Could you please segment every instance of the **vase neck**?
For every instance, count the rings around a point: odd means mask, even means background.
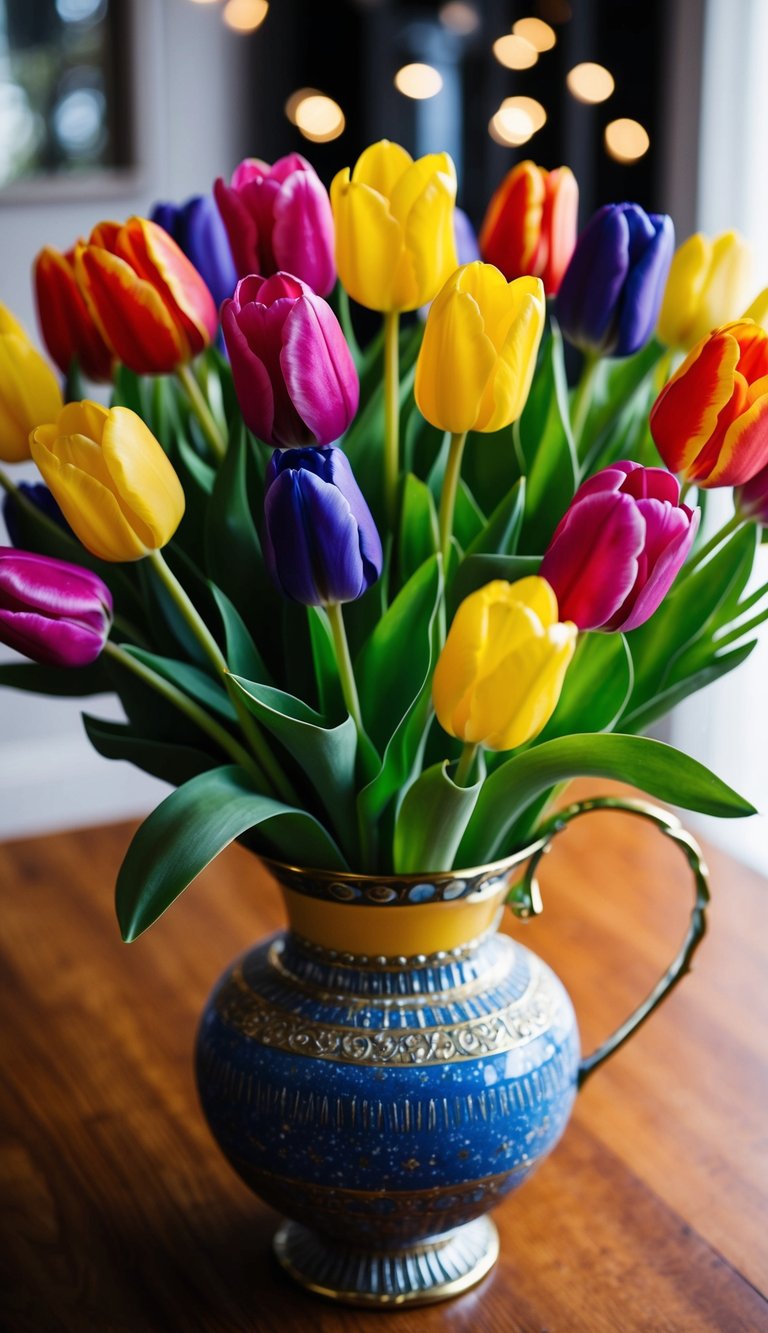
[[[283,892],[291,933],[319,949],[357,958],[399,960],[449,953],[454,950],[463,950],[495,927],[501,914],[506,888],[506,882],[490,893],[471,898],[431,903],[412,903],[406,906],[331,902],[312,897],[283,885]]]

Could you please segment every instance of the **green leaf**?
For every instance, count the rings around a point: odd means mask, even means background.
[[[553,320],[551,331],[543,346],[540,365],[518,426],[520,447],[525,464],[526,500],[522,539],[523,549],[543,552],[575,492],[578,472],[571,432],[562,341],[558,327]]]
[[[580,455],[583,459],[598,449],[613,425],[632,407],[640,389],[648,389],[656,397],[651,377],[665,351],[657,340],[653,339],[631,357],[617,359],[603,358],[598,368],[590,408],[580,443]],[[638,409],[647,420],[646,393]],[[634,453],[615,453],[614,458],[635,457]]]
[[[329,834],[312,816],[257,793],[242,770],[234,765],[210,770],[194,778],[170,794],[144,822],[134,837],[119,872],[116,889],[116,908],[123,939],[132,942],[157,919],[211,861],[234,840],[253,828],[259,830],[265,844],[277,855],[303,865],[320,869],[345,870],[347,865]]]
[[[309,779],[346,849],[352,854],[357,850],[357,834],[355,800],[355,775],[357,752],[357,732],[353,720],[348,716],[337,726],[327,727],[322,717],[301,700],[271,687],[233,676],[232,680],[249,710],[270,733],[275,736],[296,761]]]
[[[525,502],[525,478],[519,478],[493,511],[486,524],[469,545],[466,553],[467,557],[483,554],[496,555],[511,555],[515,553],[523,519]]]
[[[406,582],[427,559],[434,555],[439,546],[439,535],[437,511],[430,488],[412,473],[407,473],[404,481],[398,552],[398,568],[402,581]]]
[[[251,493],[256,489],[253,471],[249,465],[249,443],[243,427],[233,433],[224,459],[219,468],[209,507],[206,532],[206,569],[213,582],[226,593],[249,626],[256,606],[262,618],[268,618],[277,608],[279,596],[264,566],[260,541],[253,516],[254,510],[261,507],[261,497]]]
[[[153,670],[206,708],[231,722],[236,720],[236,714],[232,704],[224,688],[215,681],[208,673],[190,663],[152,653],[129,644],[123,645],[125,652]]]
[[[0,685],[26,692],[64,697],[85,697],[113,691],[113,686],[100,660],[89,666],[78,668],[61,668],[33,663],[17,662],[0,665]]]
[[[547,788],[565,780],[581,776],[607,777],[629,783],[660,799],[698,812],[726,817],[738,817],[756,813],[753,806],[695,760],[669,746],[648,738],[614,734],[571,735],[552,740],[507,760],[485,782],[459,852],[459,865],[481,865],[499,855],[507,834],[519,813]]]
[[[451,604],[454,609],[470,594],[485,586],[490,581],[500,579],[512,582],[537,573],[541,562],[540,556],[499,555],[479,554],[466,557],[460,566],[451,588]]]
[[[470,787],[458,787],[448,773],[449,763],[445,761],[428,769],[408,788],[397,814],[394,835],[394,870],[399,874],[437,873],[450,870],[463,835],[475,807],[482,784],[478,782]]]
[[[198,455],[196,451],[186,438],[184,434],[180,432],[175,440],[175,447],[182,465],[179,470],[188,474],[186,479],[191,479],[204,497],[210,497],[214,488],[216,477],[216,472],[214,468]]]
[[[624,714],[621,719],[622,732],[641,733],[683,701],[737,667],[749,656],[756,646],[757,639],[726,652],[716,655],[708,664],[665,688],[645,703]]]
[[[232,673],[261,681],[266,684],[272,684],[270,674],[242,618],[234,605],[224,592],[211,583],[211,589],[220,612],[225,634],[226,649],[225,654],[229,669]]]
[[[151,388],[148,381],[129,369],[120,362],[116,370],[110,402],[110,406],[124,406],[133,411],[144,420],[150,422],[152,418],[151,407]]]
[[[172,743],[139,736],[130,725],[96,718],[83,713],[83,721],[89,740],[98,753],[107,759],[127,761],[155,777],[178,787],[200,773],[214,767],[217,761],[208,754],[191,746]]]
[[[610,731],[618,721],[632,691],[632,659],[623,634],[591,632],[580,636],[576,652],[567,672],[556,711],[534,744],[540,744],[553,738],[578,733]]]

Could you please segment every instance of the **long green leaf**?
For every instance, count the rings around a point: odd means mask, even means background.
[[[626,640],[622,634],[593,632],[581,635],[574,658],[568,669],[556,710],[535,744],[540,744],[556,737],[578,733],[610,731],[617,722],[631,694],[633,681],[632,662]]]
[[[398,552],[398,569],[402,583],[406,582],[427,559],[434,555],[439,546],[438,518],[435,503],[429,487],[412,473],[408,473],[404,480]]]
[[[642,705],[624,714],[621,719],[622,732],[641,733],[683,701],[736,668],[751,654],[757,644],[757,639],[717,655],[706,665],[665,688]]]
[[[107,759],[130,762],[150,775],[178,787],[201,773],[217,765],[218,761],[202,751],[191,746],[176,744],[138,736],[130,725],[96,718],[83,713],[83,721],[89,740],[98,753]]]
[[[428,769],[408,788],[397,814],[394,833],[394,870],[398,874],[435,873],[450,870],[461,839],[476,805],[481,786],[480,781],[470,787],[458,787],[448,773],[448,762],[442,762]]]
[[[344,859],[325,828],[304,811],[296,810],[257,793],[249,784],[246,774],[236,766],[226,766],[200,774],[169,795],[144,822],[134,837],[120,870],[116,888],[116,908],[123,939],[131,942],[147,929],[226,846],[250,830],[258,829],[270,851],[297,864],[332,870],[347,869]]]
[[[100,660],[89,666],[75,669],[60,668],[25,662],[14,662],[0,665],[0,685],[27,692],[65,697],[85,697],[112,691],[113,686]]]
[[[498,555],[511,555],[515,553],[523,519],[525,504],[525,478],[519,478],[495,508],[484,527],[469,545],[466,552],[467,557],[481,554]]]
[[[578,471],[571,432],[562,340],[557,324],[553,321],[550,333],[543,346],[540,363],[525,408],[518,424],[519,441],[525,463],[526,501],[522,540],[523,550],[543,552],[576,489]]]
[[[227,664],[231,672],[252,679],[257,679],[266,684],[272,684],[271,676],[245,623],[233,603],[222,590],[211,584],[211,589],[220,612],[225,633],[226,655]]]
[[[124,651],[176,686],[205,707],[229,721],[236,721],[235,710],[225,690],[203,670],[184,661],[155,654],[131,645],[124,645]]]
[[[695,760],[669,746],[649,738],[610,734],[564,736],[509,759],[486,780],[459,852],[459,865],[474,865],[494,859],[503,847],[505,837],[519,813],[547,788],[565,780],[580,776],[596,776],[620,780],[634,785],[656,797],[682,807],[722,817],[738,817],[756,813],[753,806]]]

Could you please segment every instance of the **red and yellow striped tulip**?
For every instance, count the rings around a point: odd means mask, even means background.
[[[578,185],[570,168],[562,167],[549,172],[527,159],[515,165],[503,180],[490,201],[479,237],[482,258],[496,267],[510,280],[526,275],[541,277],[546,295],[556,295],[576,244],[578,205]]]
[[[113,377],[114,357],[97,326],[76,280],[73,248],[64,254],[47,245],[36,257],[33,272],[39,326],[48,352],[63,374],[67,375],[74,361],[88,378],[97,381],[108,381]]]
[[[171,237],[162,228],[147,219],[132,217],[124,225],[104,221],[94,229],[87,244],[79,243],[74,250],[76,279],[102,336],[119,361],[138,374],[167,374],[202,351],[210,342],[217,329],[217,311],[205,282]]]
[[[754,322],[741,320],[714,330],[696,345],[656,400],[650,416],[651,433],[668,468],[703,489],[744,484],[768,463],[768,334]]]

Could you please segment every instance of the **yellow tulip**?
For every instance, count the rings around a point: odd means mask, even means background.
[[[430,154],[414,162],[407,150],[384,139],[365,150],[352,170],[345,168],[334,177],[330,191],[336,231],[336,263],[341,282],[351,296],[362,305],[379,312],[411,311],[430,301],[457,265],[453,220],[457,178],[453,162],[447,153]]]
[[[768,332],[768,287],[765,287],[758,295],[744,313],[741,320],[751,320],[762,327],[765,332]]]
[[[30,457],[29,434],[34,427],[58,414],[62,406],[62,396],[58,381],[53,371],[29,339],[22,327],[8,309],[0,304],[0,460],[7,462],[18,462]]]
[[[88,400],[66,405],[55,423],[39,426],[31,435],[31,454],[72,529],[92,555],[108,561],[123,562],[137,560],[164,546],[172,537],[184,513],[185,501],[182,486],[164,451],[141,418],[125,407],[107,408]]]
[[[508,750],[520,746],[538,734],[554,712],[575,646],[578,629],[572,622],[559,623],[556,597],[548,582],[537,575],[512,583],[494,580],[466,598],[459,607],[436,668],[433,685],[433,700],[439,722],[448,733],[466,742],[478,743],[495,750]]]
[[[493,433],[519,418],[527,401],[545,320],[546,306],[543,284],[539,278],[525,276],[508,283],[502,273],[492,265],[476,261],[457,270],[446,283],[430,307],[416,369],[415,396],[422,415],[437,428],[457,434],[469,430]]]
[[[751,250],[747,242],[735,231],[723,233],[712,240],[700,233],[693,234],[679,247],[673,258],[666,286],[657,329],[658,338],[667,346],[689,350],[714,329],[738,318],[751,265]]]

